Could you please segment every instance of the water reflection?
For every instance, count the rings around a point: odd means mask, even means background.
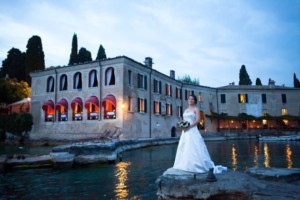
[[[237,156],[236,149],[233,143],[232,148],[232,170],[235,171],[237,170],[237,164],[238,164],[237,160]]]
[[[116,194],[117,199],[124,199],[128,197],[129,192],[127,184],[128,174],[129,173],[128,168],[131,164],[131,162],[119,162],[116,166],[116,172],[115,176],[117,177],[117,182],[114,190]]]
[[[268,145],[266,142],[264,145],[264,157],[265,161],[264,159],[264,165],[266,168],[270,168],[270,158]]]
[[[293,163],[292,160],[291,155],[292,157],[292,151],[289,144],[287,144],[286,147],[286,153],[287,167],[288,169],[292,168]]]
[[[256,167],[258,167],[258,148],[256,144],[254,147],[254,160],[253,160],[255,168]]]

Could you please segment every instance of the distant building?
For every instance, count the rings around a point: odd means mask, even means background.
[[[25,98],[17,102],[15,102],[11,104],[7,105],[8,114],[16,113],[20,113],[29,112],[30,110],[30,100],[32,99],[28,98]]]
[[[40,138],[53,139],[64,139],[68,140],[77,139],[96,138],[106,130],[110,130],[119,126],[123,132],[121,138],[171,137],[171,131],[182,118],[183,110],[188,107],[187,98],[190,93],[196,95],[200,112],[200,121],[199,128],[204,132],[215,132],[230,129],[257,129],[273,127],[281,127],[282,124],[278,124],[278,120],[284,123],[288,127],[300,128],[300,89],[272,85],[266,86],[240,86],[232,84],[228,86],[216,88],[183,83],[175,79],[175,71],[171,70],[169,77],[152,68],[152,58],[146,57],[144,65],[125,56],[115,58],[69,66],[49,69],[32,73],[31,113],[33,114],[34,124],[31,136],[34,140]],[[244,120],[235,120],[241,113]],[[281,116],[288,116],[295,117],[287,120]],[[268,116],[267,122],[261,117]],[[253,115],[257,121],[250,120]]]

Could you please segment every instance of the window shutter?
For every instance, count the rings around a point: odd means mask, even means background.
[[[165,94],[168,95],[167,93],[168,89],[168,84],[165,84]]]
[[[162,90],[161,92],[162,85],[160,80],[159,83],[159,92],[161,95]]]
[[[137,98],[137,100],[138,106],[137,107],[139,113],[140,111],[140,98]]]
[[[180,108],[180,117],[183,117],[183,110],[181,105]]]
[[[182,89],[180,89],[180,97],[178,98],[182,99]]]
[[[172,86],[170,84],[170,95],[172,98]]]
[[[159,102],[159,114],[161,114],[161,102]]]
[[[154,79],[153,81],[154,87],[154,91],[152,92],[157,92],[157,80]]]
[[[144,84],[145,88],[143,89],[147,90],[147,76],[144,76]]]
[[[172,104],[170,104],[170,114],[172,117]]]
[[[147,101],[148,100],[144,99],[144,112],[147,113]]]
[[[154,100],[153,102],[153,112],[155,115],[156,111],[155,105],[156,103]]]
[[[191,94],[194,95],[194,91],[192,89]]]
[[[185,90],[185,100],[187,100],[187,90]]]

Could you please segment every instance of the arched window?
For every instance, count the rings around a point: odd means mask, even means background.
[[[82,107],[83,107],[82,99],[78,97],[74,99],[73,99],[71,103],[72,113],[72,120],[75,121],[80,121],[84,118],[82,118],[83,111]]]
[[[65,90],[67,90],[68,85],[67,76],[68,75],[64,74],[62,76],[61,74],[60,81],[60,91]]]
[[[54,102],[51,100],[47,100],[49,101],[44,102],[42,106],[42,108],[44,111],[45,120],[46,122],[53,121],[54,121]]]
[[[76,89],[82,89],[82,76],[80,72],[76,72],[74,76],[73,83],[73,88]]]
[[[66,99],[62,99],[60,100],[56,103],[55,110],[56,108],[58,119],[57,117],[58,121],[67,121],[68,119],[68,103]]]
[[[109,68],[105,71],[105,85],[115,85],[115,77],[114,68],[111,67]]]
[[[97,71],[96,70],[92,70],[91,72],[90,70],[89,77],[89,87],[97,87],[98,85],[97,75]]]
[[[116,119],[116,98],[112,95],[110,94],[106,96],[102,101],[102,105],[104,109],[104,119]]]
[[[54,79],[51,75],[49,78],[48,76],[47,83],[47,92],[54,92]]]
[[[86,111],[87,109],[87,114],[88,120],[98,120],[99,118],[99,101],[97,97],[95,96],[91,96],[87,101],[86,99],[85,105]]]

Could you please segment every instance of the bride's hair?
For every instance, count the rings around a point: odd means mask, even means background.
[[[189,95],[189,97],[193,97],[195,105],[197,104],[197,98],[194,94],[190,94],[192,95]]]

